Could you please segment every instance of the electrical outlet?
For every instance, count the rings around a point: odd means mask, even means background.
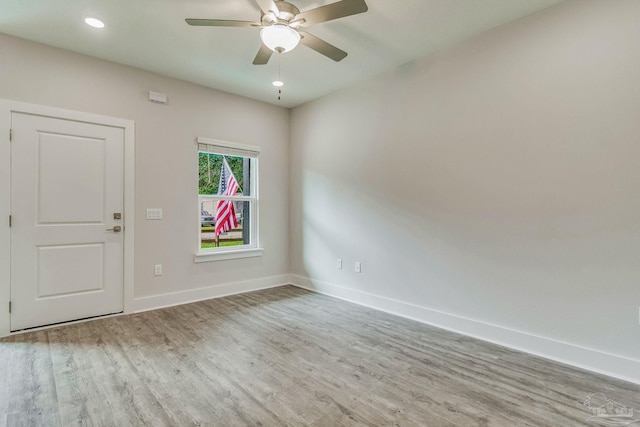
[[[154,266],[154,272],[155,276],[160,276],[164,273],[163,272],[162,264],[158,264]]]
[[[357,273],[361,273],[361,262],[357,261],[356,261],[354,265],[354,271]]]
[[[343,267],[342,263],[342,259],[337,259],[336,268],[338,269],[342,269]]]

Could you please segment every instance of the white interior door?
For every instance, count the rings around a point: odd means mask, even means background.
[[[11,191],[11,331],[123,311],[123,221],[113,214],[123,214],[123,164],[124,130],[118,127],[12,112]]]

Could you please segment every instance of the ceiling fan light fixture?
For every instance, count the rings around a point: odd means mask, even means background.
[[[298,44],[301,38],[299,33],[295,30],[286,25],[280,24],[274,24],[274,25],[263,28],[260,33],[261,40],[270,50],[277,52],[281,51],[283,52],[287,52],[295,48]]]

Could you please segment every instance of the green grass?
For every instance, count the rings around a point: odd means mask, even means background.
[[[220,247],[224,247],[235,246],[243,245],[243,241],[235,241],[227,242],[223,241],[221,242],[220,243]],[[201,244],[201,248],[216,248],[215,243],[211,242],[213,243],[203,243]]]
[[[213,226],[202,226],[201,229],[202,232],[215,232],[215,227]],[[237,231],[242,229],[241,225],[235,229]]]

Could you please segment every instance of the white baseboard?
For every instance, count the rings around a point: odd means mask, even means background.
[[[583,369],[595,372],[634,383],[640,384],[640,361],[568,343],[462,317],[368,293],[292,274],[289,281],[295,286],[341,299],[371,308],[414,320],[465,335]]]
[[[289,284],[289,275],[279,275],[240,282],[236,282],[213,286],[151,296],[138,298],[133,299],[134,312],[140,312],[210,299],[259,290],[281,286]]]

